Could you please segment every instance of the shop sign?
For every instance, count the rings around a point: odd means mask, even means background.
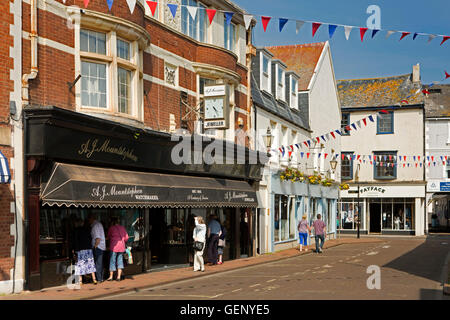
[[[120,157],[124,160],[128,159],[134,162],[138,162],[138,157],[133,153],[134,151],[133,149],[129,149],[122,145],[111,145],[110,139],[105,139],[99,143],[99,139],[89,139],[82,143],[78,151],[78,154],[83,156],[89,159],[97,153],[112,154],[116,155]]]
[[[225,201],[230,202],[234,201],[235,200],[242,200],[245,202],[251,202],[251,203],[255,202],[255,198],[254,197],[250,197],[247,193],[243,192],[236,192],[232,191],[234,192],[225,192],[224,199]]]
[[[384,194],[386,191],[386,189],[382,187],[370,186],[368,187],[361,187],[360,189],[360,193],[361,195],[372,196],[376,196]]]
[[[450,191],[450,182],[440,182],[440,191]]]
[[[427,191],[430,192],[450,192],[450,182],[441,181],[437,180],[432,180],[428,182],[427,187]]]

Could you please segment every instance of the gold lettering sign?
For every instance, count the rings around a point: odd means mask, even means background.
[[[109,141],[111,140],[107,139],[100,145],[98,138],[93,140],[89,139],[85,143],[81,144],[80,148],[77,153],[84,156],[89,159],[96,153],[105,153],[114,154],[122,157],[122,161],[128,159],[137,162],[139,157],[133,154],[134,149],[129,149],[123,146],[111,146]]]

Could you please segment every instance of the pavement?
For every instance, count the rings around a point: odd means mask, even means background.
[[[312,254],[312,251],[305,252],[301,252],[297,249],[289,249],[278,252],[224,262],[224,264],[215,266],[206,266],[206,272],[193,272],[192,267],[175,269],[164,271],[152,272],[130,276],[119,282],[104,282],[98,285],[88,284],[83,284],[79,290],[70,289],[66,286],[45,289],[38,291],[27,291],[17,294],[13,294],[1,297],[0,300],[71,300],[98,299],[120,294],[120,295],[136,293],[148,288],[162,285],[175,284],[180,281],[205,279],[206,281],[210,276],[222,277],[224,273],[231,271],[239,272],[242,269],[253,266],[259,266],[270,263],[277,262],[292,258],[297,258],[305,256],[319,256],[319,254]],[[327,240],[324,245],[325,253],[328,249],[344,245],[350,247],[357,246],[366,244],[379,245],[385,241],[385,239],[365,237],[358,239],[354,238],[346,238]]]

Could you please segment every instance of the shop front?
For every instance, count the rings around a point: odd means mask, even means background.
[[[281,181],[278,175],[273,175],[271,183],[272,203],[271,213],[272,211],[272,251],[277,251],[297,246],[298,242],[298,236],[297,225],[305,214],[310,225],[316,219],[318,214],[320,214],[327,227],[327,233],[328,237],[334,238],[336,234],[336,223],[338,192],[337,186],[328,187],[297,182]]]
[[[28,245],[26,259],[29,289],[33,290],[66,283],[73,266],[72,239],[75,219],[86,219],[90,213],[102,223],[106,236],[112,217],[118,217],[130,236],[126,246],[131,247],[134,262],[125,267],[125,275],[131,275],[163,267],[187,265],[192,261],[192,234],[194,227],[194,216],[202,216],[208,223],[210,215],[215,214],[227,230],[227,246],[224,253],[224,260],[253,255],[253,216],[257,201],[253,183],[260,178],[260,167],[248,164],[215,166],[187,165],[174,166],[170,159],[173,143],[170,138],[159,133],[141,131],[137,140],[134,128],[56,108],[27,110],[27,166],[28,178],[27,213],[29,224],[26,232]],[[107,269],[109,254],[105,254],[104,264]]]
[[[341,233],[356,233],[358,228],[358,216],[361,217],[359,228],[361,234],[406,235],[424,235],[425,212],[424,208],[425,194],[425,185],[368,185],[364,184],[359,186],[359,198],[358,195],[358,186],[351,185],[349,190],[341,191],[339,225]]]

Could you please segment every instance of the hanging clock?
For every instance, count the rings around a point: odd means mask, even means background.
[[[229,87],[226,85],[218,85],[216,86],[209,86],[204,88],[204,129],[227,129],[229,126]]]

